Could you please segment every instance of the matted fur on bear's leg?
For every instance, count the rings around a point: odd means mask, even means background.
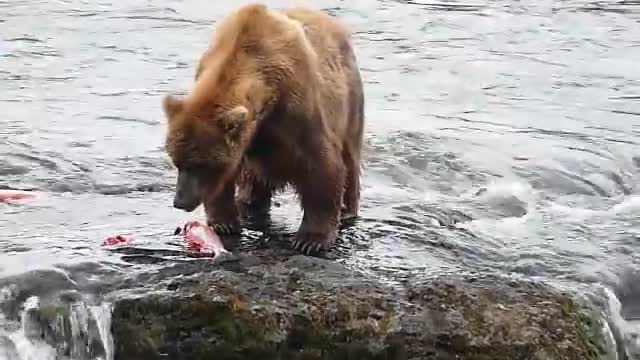
[[[338,232],[338,227],[343,194],[344,192],[345,168],[340,156],[334,160],[322,162],[322,166],[314,166],[314,171],[308,175],[303,184],[296,186],[301,200],[303,211],[303,219],[294,238],[293,247],[308,255],[321,250],[328,250],[335,244]]]
[[[263,181],[253,168],[244,168],[241,172],[237,182],[237,187],[236,202],[241,218],[248,219],[267,216],[269,213],[274,189]]]
[[[343,151],[343,158],[346,168],[345,191],[343,197],[341,216],[341,220],[348,220],[358,217],[360,194],[360,154],[354,149],[347,147],[345,147]]]
[[[232,181],[230,184],[226,185],[217,197],[207,198],[203,200],[208,225],[214,228],[215,231],[220,234],[238,234],[241,232],[241,228],[238,217],[238,211],[235,202],[235,185]]]

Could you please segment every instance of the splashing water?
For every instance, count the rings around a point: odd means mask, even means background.
[[[111,306],[106,304],[87,306],[81,303],[70,304],[66,307],[55,306],[51,307],[42,305],[39,296],[30,296],[23,302],[18,313],[18,317],[14,322],[0,314],[0,360],[58,360],[61,355],[73,360],[113,360],[113,340],[110,332]],[[2,290],[6,296],[11,291],[6,288]],[[5,296],[5,300],[16,300]]]
[[[26,300],[20,313],[20,323],[16,330],[11,331],[4,329],[0,331],[0,336],[8,340],[9,344],[5,345],[5,352],[4,357],[0,357],[3,360],[56,360],[56,350],[49,345],[32,337],[37,337],[38,328],[34,328],[29,318],[30,311],[38,309],[39,299],[34,296]],[[1,321],[5,322],[7,320],[0,318]],[[13,346],[13,349],[6,346]]]
[[[99,360],[114,360],[114,345],[111,333],[111,317],[112,305],[109,303],[103,303],[102,305],[89,307],[91,313],[97,324],[100,336],[100,340],[104,347],[105,353],[104,357],[99,358]]]

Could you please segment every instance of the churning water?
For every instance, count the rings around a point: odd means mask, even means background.
[[[621,333],[621,345],[637,359],[640,310],[640,3],[636,0],[603,1],[473,0],[455,1],[330,0],[297,3],[327,10],[345,21],[352,29],[366,88],[367,140],[361,222],[343,232],[334,257],[354,267],[385,277],[453,271],[496,271],[540,278],[593,296],[611,311],[612,324]],[[203,213],[185,214],[171,208],[174,174],[163,151],[164,125],[159,103],[166,92],[185,91],[192,81],[195,63],[209,40],[215,22],[241,3],[189,0],[150,1],[74,0],[40,1],[0,0],[0,188],[36,189],[40,195],[27,205],[0,205],[0,359],[55,359],[53,346],[35,341],[38,325],[29,315],[34,307],[64,292],[76,302],[67,325],[73,334],[90,334],[63,344],[72,358],[110,359],[109,310],[100,299],[124,280],[135,282],[135,273],[154,271],[184,256],[181,247],[169,238],[176,225]],[[270,234],[246,230],[242,239],[248,249],[255,240],[265,241],[295,230],[301,213],[291,196],[283,196],[274,217],[281,226]],[[103,238],[119,233],[135,239],[136,251],[116,254],[100,248]],[[267,1],[274,6],[291,5],[294,1]]]

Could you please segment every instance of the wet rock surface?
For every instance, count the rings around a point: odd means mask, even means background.
[[[200,261],[180,264],[149,276],[144,281],[148,286],[121,296],[114,304],[111,328],[114,339],[116,360],[141,359],[491,359],[615,359],[599,313],[565,293],[542,284],[490,275],[444,275],[392,285],[349,269],[331,260],[295,255],[280,259],[246,256],[231,262],[213,264]]]

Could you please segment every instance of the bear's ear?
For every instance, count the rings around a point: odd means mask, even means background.
[[[179,112],[183,109],[184,101],[173,95],[166,95],[163,100],[163,110],[169,121]]]
[[[247,108],[240,105],[228,111],[224,114],[222,124],[224,129],[226,133],[232,136],[236,136],[246,123],[248,118],[249,113]]]

